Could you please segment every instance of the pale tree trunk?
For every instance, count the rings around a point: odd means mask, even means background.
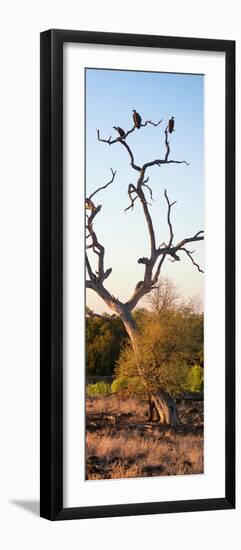
[[[180,424],[176,404],[174,400],[165,392],[159,390],[155,392],[151,392],[151,401],[153,402],[159,417],[160,423],[170,425],[174,427]]]
[[[139,375],[145,386],[149,396],[149,403],[150,413],[149,420],[153,422],[154,416],[154,410],[157,413],[158,419],[161,424],[168,425],[174,427],[180,425],[176,404],[174,400],[165,392],[161,390],[156,390],[150,389],[147,378],[144,372],[142,372],[138,358],[138,329],[136,323],[128,309],[122,308],[120,316],[132,343],[132,347],[136,358],[136,364]]]

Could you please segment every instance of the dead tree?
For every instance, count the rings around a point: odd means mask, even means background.
[[[128,301],[124,303],[110,293],[106,287],[105,282],[112,272],[111,266],[107,270],[104,263],[105,255],[105,248],[98,238],[94,228],[94,220],[101,210],[101,205],[95,205],[95,198],[98,192],[105,189],[113,183],[116,173],[111,169],[111,179],[104,185],[95,190],[86,200],[86,270],[87,274],[86,287],[94,291],[116,315],[120,317],[130,338],[136,359],[137,369],[149,395],[150,413],[151,417],[155,408],[161,423],[173,426],[177,425],[179,421],[175,402],[168,394],[158,388],[153,391],[138,359],[138,328],[132,314],[140,300],[154,289],[157,283],[165,260],[169,258],[172,262],[180,261],[182,255],[187,256],[200,273],[202,270],[193,258],[193,252],[186,247],[190,243],[204,240],[203,230],[199,231],[192,236],[183,238],[180,242],[174,242],[174,233],[171,218],[171,211],[175,202],[170,202],[166,189],[164,193],[167,205],[167,223],[169,227],[169,242],[160,244],[156,242],[156,236],[148,202],[146,197],[147,191],[152,200],[152,190],[148,182],[147,172],[150,167],[171,164],[189,164],[185,161],[170,160],[170,145],[168,139],[168,126],[164,129],[166,151],[164,158],[149,161],[140,166],[136,164],[133,153],[127,141],[127,137],[136,130],[135,125],[122,137],[102,139],[98,129],[97,134],[98,140],[111,146],[115,144],[125,148],[130,161],[130,165],[137,174],[136,184],[130,184],[127,191],[130,203],[124,211],[133,210],[137,200],[141,204],[149,236],[150,246],[149,257],[142,257],[137,260],[139,264],[143,264],[144,272],[143,281],[136,286]],[[96,254],[98,267],[95,273],[87,254],[90,249]],[[145,127],[149,124],[157,127],[162,121],[155,123],[151,121],[147,121],[140,126]]]

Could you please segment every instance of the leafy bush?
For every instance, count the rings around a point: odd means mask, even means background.
[[[90,397],[107,395],[111,394],[111,385],[107,383],[102,381],[103,382],[98,382],[94,384],[88,384],[87,387],[87,395]]]
[[[120,377],[114,380],[111,385],[111,390],[113,394],[122,392],[126,390],[128,386],[128,381],[127,377],[123,376],[120,376]]]
[[[203,368],[196,364],[192,367],[188,369],[188,372],[186,377],[185,388],[186,391],[195,393],[196,392],[198,393],[203,392],[204,380],[204,375]]]
[[[112,393],[117,393],[130,396],[137,395],[141,396],[145,394],[146,392],[145,388],[139,376],[129,376],[131,377],[124,376],[120,376],[114,380],[111,386],[111,389]]]

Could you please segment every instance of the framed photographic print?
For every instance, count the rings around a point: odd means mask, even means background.
[[[42,517],[54,520],[224,509],[235,508],[235,45],[233,41],[60,30],[41,32],[41,400],[41,467],[40,512]]]

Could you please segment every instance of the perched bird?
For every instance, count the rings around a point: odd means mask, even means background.
[[[174,130],[174,117],[172,116],[170,120],[169,118],[168,125],[168,129],[169,133],[172,133]]]
[[[138,129],[140,128],[142,119],[139,113],[135,110],[133,110],[133,118],[135,127]]]
[[[121,138],[124,138],[125,136],[125,131],[120,127],[118,127],[114,126],[113,128],[118,132]]]

